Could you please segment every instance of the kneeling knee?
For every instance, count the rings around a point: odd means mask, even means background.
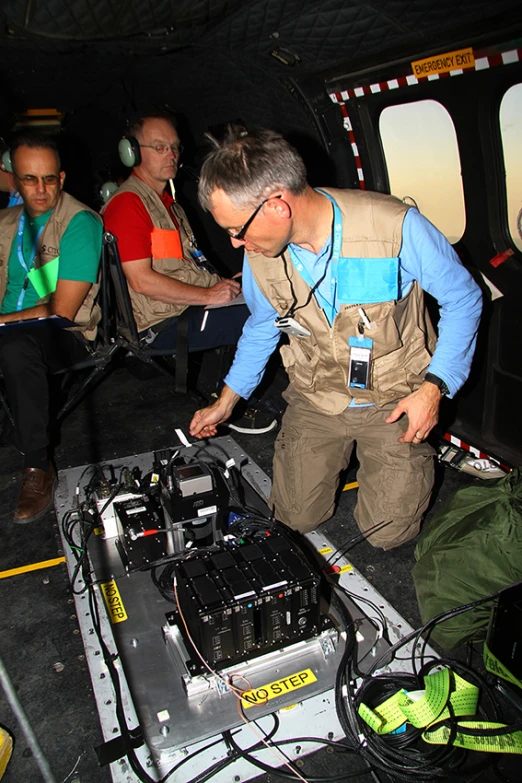
[[[393,520],[388,523],[383,522],[381,527],[377,523],[372,531],[372,526],[361,530],[368,541],[374,548],[380,548],[386,550],[390,550],[398,547],[412,540],[418,535],[420,528],[420,520],[410,521],[403,521]]]
[[[327,509],[320,512],[313,508],[290,510],[277,503],[274,504],[275,515],[277,519],[287,526],[301,533],[308,533],[313,531],[323,522],[330,518],[334,512],[334,506],[333,504]]]

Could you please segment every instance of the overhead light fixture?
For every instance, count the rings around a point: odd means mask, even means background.
[[[285,65],[290,66],[295,66],[301,62],[301,58],[296,54],[285,48],[280,47],[271,51],[270,55]]]

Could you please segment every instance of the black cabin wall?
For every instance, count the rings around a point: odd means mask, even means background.
[[[66,189],[79,199],[96,208],[100,207],[99,186],[105,179],[127,174],[118,160],[117,144],[125,129],[126,120],[136,112],[169,109],[176,113],[184,148],[185,170],[181,169],[176,183],[178,196],[185,206],[204,251],[223,271],[235,272],[241,267],[242,253],[234,250],[226,236],[197,205],[195,180],[192,172],[197,168],[206,150],[204,135],[207,130],[240,118],[248,126],[264,126],[280,130],[299,148],[309,167],[312,181],[331,184],[335,176],[312,112],[299,94],[289,88],[283,81],[247,59],[231,67],[230,58],[216,54],[214,64],[217,77],[211,84],[206,77],[208,54],[195,51],[169,54],[134,53],[126,46],[105,43],[79,44],[73,49],[58,46],[43,48],[35,62],[32,42],[7,43],[3,56],[10,63],[0,74],[4,88],[0,110],[0,135],[8,138],[16,115],[29,108],[54,107],[65,114],[59,138],[67,178]],[[322,181],[329,166],[328,182]],[[24,86],[19,90],[13,89],[17,82]]]

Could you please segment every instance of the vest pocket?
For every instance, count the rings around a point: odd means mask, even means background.
[[[413,343],[407,360],[405,363],[406,383],[413,389],[417,388],[424,379],[424,374],[432,359],[432,354],[426,347],[424,339],[422,338]]]
[[[373,361],[394,352],[403,346],[403,341],[396,322],[393,317],[393,302],[371,306],[367,306],[363,308],[372,325],[372,329],[364,329],[364,336],[373,339],[372,356]],[[350,307],[341,314],[341,318],[346,314],[349,318],[348,323],[340,328],[335,336],[335,340],[339,357],[343,347],[347,345],[350,337],[358,336],[357,324],[362,320],[355,308]]]
[[[319,352],[317,346],[311,346],[307,343],[306,348],[297,340],[292,340],[289,345],[283,345],[280,350],[282,361],[290,380],[296,387],[310,390],[315,384],[316,372],[319,360]]]
[[[416,390],[422,382],[425,371],[431,360],[431,354],[426,347],[422,338],[404,346],[398,353],[389,354],[376,361],[373,368],[373,383],[376,391],[384,392],[389,399],[395,399]],[[392,397],[388,396],[392,391]]]
[[[340,257],[338,263],[338,290],[337,295],[340,303],[350,304],[361,303],[365,304],[392,301],[398,299],[398,287],[399,261],[397,257],[381,258],[360,258]]]

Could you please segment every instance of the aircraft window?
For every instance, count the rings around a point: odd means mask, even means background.
[[[459,151],[453,122],[448,112],[439,102],[432,100],[424,100],[415,102],[385,107],[380,116],[379,126],[388,172],[391,193],[408,203],[417,207],[446,237],[453,244],[460,240],[465,230],[465,211]]]
[[[520,140],[522,136],[522,84],[516,84],[507,90],[502,100],[500,108],[500,123],[504,157],[509,232],[514,243],[518,249],[522,251],[522,157],[520,153]]]

